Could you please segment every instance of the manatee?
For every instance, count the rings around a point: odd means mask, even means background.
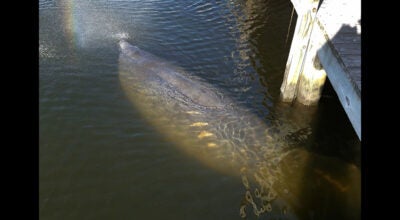
[[[305,198],[305,194],[312,194],[314,190],[325,190],[337,192],[330,202],[342,204],[344,208],[339,211],[333,208],[330,213],[325,207],[317,217],[330,214],[342,219],[360,219],[360,172],[358,168],[348,163],[309,152],[303,148],[295,147],[288,137],[295,135],[306,137],[310,134],[310,129],[302,129],[288,125],[276,123],[268,124],[250,110],[238,105],[227,95],[216,87],[161,58],[147,52],[129,43],[124,39],[119,42],[120,53],[119,58],[119,77],[122,89],[130,100],[148,122],[170,141],[192,157],[200,161],[205,165],[226,175],[233,175],[241,178],[244,188],[242,204],[238,204],[238,214],[243,218],[247,218],[250,214],[257,216],[265,215],[282,216],[288,219],[296,219],[309,218],[309,213],[304,211],[319,206],[311,202],[322,198]],[[304,177],[310,182],[320,182],[315,186],[305,186]],[[304,203],[304,199],[310,200]]]

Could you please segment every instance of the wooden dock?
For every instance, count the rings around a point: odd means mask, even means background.
[[[284,79],[281,88],[281,96],[283,101],[290,102],[295,100],[306,105],[316,104],[319,100],[323,85],[327,76],[336,92],[341,103],[360,140],[361,140],[361,23],[361,0],[291,0],[292,3],[298,15],[298,18],[289,56],[288,59]]]

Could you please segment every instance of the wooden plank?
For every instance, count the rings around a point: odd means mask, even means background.
[[[361,133],[361,26],[360,22],[361,16],[361,0],[324,0],[320,7],[316,20],[321,31],[327,41],[317,52],[319,58],[333,87],[337,94],[342,105],[360,140],[362,136]]]
[[[319,58],[321,63],[326,71],[329,79],[333,87],[336,92],[341,103],[344,109],[347,114],[349,119],[359,138],[361,141],[361,97],[353,83],[348,72],[341,66],[343,66],[332,51],[332,49],[329,44],[324,44],[317,52]]]
[[[319,8],[319,12],[317,18],[322,25],[329,39],[333,39],[339,30],[343,33],[341,34],[352,33],[348,36],[352,37],[355,27],[357,34],[361,34],[361,27],[360,23],[361,15],[361,0],[324,0]]]
[[[323,28],[325,34],[330,42],[333,53],[338,57],[339,61],[344,67],[349,75],[348,77],[355,86],[358,94],[361,94],[361,27],[360,23],[361,11],[361,0],[325,0],[321,5],[317,19],[320,24]]]
[[[345,33],[340,33],[330,37],[331,38],[333,43],[335,44],[339,44],[343,43],[348,44],[351,42],[352,43],[356,43],[360,44],[361,42],[361,38],[356,36],[355,37],[353,32],[353,34]],[[347,26],[342,26],[345,27]]]

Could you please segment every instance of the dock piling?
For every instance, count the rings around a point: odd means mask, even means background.
[[[281,86],[281,99],[285,102],[291,102],[295,100],[298,94],[298,89],[301,88],[307,89],[312,88],[312,92],[316,86],[312,80],[322,78],[320,77],[315,77],[311,76],[311,73],[304,77],[303,86],[299,87],[300,75],[303,71],[305,62],[310,51],[309,47],[310,39],[312,32],[314,22],[317,12],[317,8],[320,0],[292,0],[293,5],[298,15],[294,34],[286,66],[283,82]],[[306,91],[301,92],[306,100],[310,100],[304,95]],[[319,85],[319,79],[316,85]],[[313,71],[317,73],[321,71]],[[319,101],[319,97],[315,100]],[[317,90],[321,90],[319,87]],[[315,95],[312,95],[313,98]]]
[[[295,101],[307,106],[317,104],[320,98],[323,86],[327,77],[328,77],[342,105],[360,140],[361,140],[361,22],[361,0],[291,0],[295,10],[298,15],[296,26],[287,62],[283,81],[280,89],[281,93],[281,100],[284,102],[291,102]]]

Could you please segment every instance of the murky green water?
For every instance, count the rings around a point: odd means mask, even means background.
[[[289,1],[278,0],[228,1],[151,0],[145,1],[111,1],[44,0],[39,2],[39,84],[40,141],[39,150],[39,197],[40,219],[241,219],[240,208],[246,207],[246,219],[256,219],[249,194],[256,200],[257,181],[252,179],[253,173],[248,174],[251,187],[247,189],[240,172],[226,172],[214,165],[223,162],[213,159],[207,163],[177,146],[177,142],[159,132],[130,101],[120,82],[118,38],[122,36],[140,47],[181,67],[228,95],[234,103],[257,117],[260,123],[270,126],[278,122],[286,127],[311,128],[312,133],[306,141],[290,140],[295,150],[281,161],[278,188],[282,188],[282,194],[271,202],[272,210],[258,214],[260,219],[359,219],[359,192],[360,144],[338,101],[328,87],[317,107],[290,106],[279,102],[279,88],[281,83],[290,44],[286,39],[292,9]],[[265,204],[257,202],[258,210]],[[256,168],[262,169],[262,162]],[[232,152],[221,151],[227,155]]]

